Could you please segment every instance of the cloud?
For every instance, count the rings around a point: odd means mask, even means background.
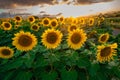
[[[114,1],[112,0],[74,0],[75,4],[80,5],[91,4],[96,3],[107,2]]]
[[[15,8],[17,6],[32,6],[42,4],[48,4],[52,5],[53,4],[53,0],[0,0],[0,8]]]
[[[63,3],[61,4],[69,4],[67,5],[72,4],[74,3],[75,5],[88,4],[97,3],[101,2],[105,2],[114,1],[112,0],[0,0],[0,8],[16,8],[18,6],[33,6],[38,5],[49,4],[50,5],[59,4]]]

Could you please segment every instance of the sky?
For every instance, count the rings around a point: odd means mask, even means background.
[[[62,15],[66,17],[74,16],[72,17],[84,16],[94,14],[103,13],[113,11],[119,11],[120,9],[120,0],[0,0],[0,15],[7,14],[5,15],[10,14],[23,14],[40,15],[55,15],[57,16]]]

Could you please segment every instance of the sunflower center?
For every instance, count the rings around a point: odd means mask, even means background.
[[[71,39],[72,43],[76,44],[80,42],[81,41],[81,37],[80,34],[76,33],[74,33],[71,37]]]
[[[10,24],[6,23],[3,25],[7,28],[11,27],[10,26]]]
[[[63,21],[63,18],[60,18],[60,21]]]
[[[94,21],[90,20],[90,24],[92,24],[92,22]]]
[[[19,39],[18,38],[18,43],[22,46],[27,47],[31,45],[32,43],[32,38],[26,35],[21,35]]]
[[[48,43],[53,44],[57,41],[58,37],[58,36],[55,32],[51,32],[50,34],[49,32],[46,38]]]
[[[31,27],[35,30],[37,30],[38,27],[35,25]]]
[[[105,41],[107,36],[105,35],[104,34],[101,38],[101,41]]]
[[[76,26],[71,26],[70,29],[70,31],[72,31],[76,29]]]
[[[51,26],[56,26],[56,22],[53,21],[51,24],[53,25]]]
[[[111,47],[105,47],[105,48],[101,50],[100,55],[100,56],[105,57],[109,56],[111,52]]]
[[[20,18],[21,17],[16,17],[16,21],[17,19],[19,22]]]
[[[30,22],[34,21],[33,20],[33,18],[29,18]]]
[[[49,21],[48,20],[44,20],[44,24],[49,24]]]
[[[9,55],[10,55],[11,51],[10,53],[10,50],[6,49],[3,49],[2,52],[2,54],[6,56]]]

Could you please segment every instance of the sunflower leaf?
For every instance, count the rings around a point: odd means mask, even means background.
[[[53,71],[55,72],[49,72],[51,73],[44,72],[41,74],[42,80],[56,80],[58,76],[57,73],[58,72]]]
[[[74,70],[72,71],[62,70],[61,75],[61,80],[77,80],[78,76],[77,72]]]

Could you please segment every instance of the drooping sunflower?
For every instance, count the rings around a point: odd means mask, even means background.
[[[38,31],[40,27],[41,26],[39,26],[35,24],[34,23],[31,27],[31,30]]]
[[[13,40],[12,44],[19,50],[24,51],[28,51],[33,49],[33,46],[34,48],[37,43],[37,39],[35,35],[30,33],[30,32],[19,31],[21,32],[17,33],[16,33],[14,38],[12,38]]]
[[[113,61],[113,56],[116,56],[115,52],[116,53],[115,47],[116,49],[117,47],[117,43],[113,43],[115,44],[103,45],[101,45],[97,47],[97,57],[96,55],[97,61],[99,61],[101,63],[107,61],[109,62],[112,58]]]
[[[52,19],[50,23],[50,25],[52,28],[56,28],[58,25],[58,21],[56,19]]]
[[[93,26],[94,24],[94,18],[89,18],[88,20],[88,24],[89,26]]]
[[[28,18],[28,22],[33,23],[35,22],[35,17],[33,16],[29,16]]]
[[[4,47],[0,47],[0,58],[6,59],[10,59],[9,58],[13,57],[14,53],[13,49],[9,48],[11,47],[2,46]]]
[[[99,40],[98,40],[100,43],[104,43],[108,41],[109,37],[109,34],[107,33],[100,35]]]
[[[22,17],[18,16],[15,16],[14,19],[16,22],[21,22],[22,21]]]
[[[3,22],[2,25],[3,29],[6,30],[11,30],[12,26],[13,25],[9,22]]]
[[[87,38],[86,33],[81,29],[75,29],[77,30],[73,30],[73,31],[69,33],[67,40],[68,46],[70,46],[70,48],[72,48],[76,50],[77,49],[81,48],[82,46],[85,42]]]
[[[73,24],[68,27],[68,32],[70,32],[78,28],[79,27],[75,24]]]
[[[41,40],[44,46],[45,46],[49,49],[53,49],[57,47],[61,42],[62,40],[62,36],[63,36],[61,32],[52,28],[53,29],[44,30],[46,31],[42,34],[41,38],[42,36],[42,40]]]
[[[50,24],[50,19],[46,17],[47,18],[42,19],[42,22],[43,26],[49,26]]]

